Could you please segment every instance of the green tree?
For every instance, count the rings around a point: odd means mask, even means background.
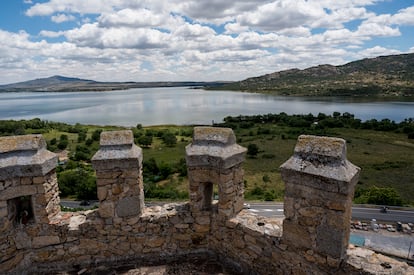
[[[58,182],[59,188],[62,197],[74,196],[78,199],[97,199],[96,188],[96,179],[92,171],[86,170],[80,167],[76,167],[78,168],[62,171],[58,176]]]
[[[402,206],[403,202],[400,196],[394,188],[390,187],[381,187],[373,186],[367,189],[357,189],[355,193],[355,203],[363,203],[379,205]]]
[[[78,143],[85,141],[87,137],[87,135],[86,131],[79,131],[78,136]]]
[[[146,136],[141,136],[137,139],[137,143],[141,146],[146,147],[150,147],[152,143],[153,139],[152,136],[150,136],[144,135]]]
[[[69,143],[68,139],[61,139],[57,145],[58,149],[62,150],[66,149]]]
[[[166,132],[168,133],[164,133],[162,137],[163,141],[166,146],[171,147],[175,146],[177,142],[177,140],[176,136],[172,133]]]
[[[101,132],[104,130],[100,129],[96,129],[92,134],[92,140],[97,141],[99,141]]]
[[[259,147],[255,144],[249,144],[247,148],[247,155],[251,157],[256,157],[259,152]]]

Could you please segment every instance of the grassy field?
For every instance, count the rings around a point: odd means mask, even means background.
[[[233,127],[239,144],[246,147],[254,143],[259,149],[259,153],[253,157],[247,157],[243,165],[245,172],[245,197],[249,200],[272,200],[279,201],[283,200],[284,185],[280,176],[279,168],[293,153],[297,138],[301,134],[313,134],[344,138],[347,142],[347,151],[348,159],[354,164],[362,168],[357,189],[367,189],[373,186],[382,187],[391,187],[395,189],[406,205],[414,206],[414,139],[409,139],[406,133],[399,133],[395,131],[380,131],[364,129],[355,129],[348,127],[315,129],[311,127],[294,127],[272,123],[252,123],[243,127],[239,124]],[[191,141],[192,126],[166,126],[146,127],[133,131],[145,135],[152,131],[153,137],[151,146],[143,148],[143,156],[144,162],[154,158],[158,165],[162,163],[173,166],[185,157],[185,148]],[[78,142],[78,134],[56,129],[50,129],[41,131],[48,143],[53,139],[59,140],[62,135],[67,135],[69,156],[73,156],[79,144],[90,149],[91,157],[99,147],[99,137],[94,139],[92,143],[88,145],[84,141]],[[174,173],[161,181],[154,183],[161,188],[169,188],[182,192],[186,192],[188,184],[187,177]],[[111,126],[103,127],[87,125],[81,125],[83,129],[87,131],[87,139],[91,140],[95,130],[117,130],[125,128]],[[159,134],[163,132],[169,132],[175,135],[177,142],[174,146],[166,146]],[[27,129],[26,133],[38,132],[40,131]]]
[[[407,135],[390,132],[343,128],[328,129],[324,135],[343,138],[347,141],[347,157],[352,163],[362,168],[358,188],[367,188],[371,186],[386,187],[393,187],[407,204],[414,205],[414,141],[408,139]],[[280,176],[279,168],[293,153],[299,130],[292,131],[292,128],[269,125],[270,133],[266,134],[257,134],[263,129],[264,125],[256,125],[247,129],[236,129],[235,133],[239,144],[247,148],[249,144],[256,144],[259,148],[259,153],[255,158],[247,157],[243,165],[245,172],[246,199],[256,200],[258,191],[260,196],[267,192],[273,200],[283,200],[284,185]],[[179,137],[176,147],[165,147],[157,138],[151,148],[143,149],[144,159],[154,158],[159,162],[174,163],[185,156],[185,146],[191,142],[191,137]],[[178,188],[182,191],[186,189],[187,180],[185,179]]]
[[[342,128],[340,129],[330,129],[326,135],[328,136],[344,138],[347,142],[347,156],[349,161],[362,168],[358,185],[359,188],[367,188],[371,186],[386,187],[391,187],[395,188],[404,201],[410,204],[414,204],[414,142],[407,139],[406,135],[389,132],[381,132],[370,130],[364,130],[346,129]],[[263,186],[269,190],[273,190],[278,195],[276,199],[282,199],[279,195],[283,189],[283,185],[278,168],[282,164],[292,155],[296,140],[292,138],[282,139],[278,134],[257,136],[253,138],[249,136],[245,137],[243,132],[237,131],[238,136],[241,140],[240,144],[247,147],[249,143],[253,143],[259,146],[261,152],[255,159],[247,158],[244,167],[246,173],[245,178],[247,182],[247,193],[255,186]],[[263,181],[263,175],[268,175],[272,181],[267,183]],[[273,155],[273,158],[265,158],[268,154]],[[279,129],[282,132],[287,129]]]

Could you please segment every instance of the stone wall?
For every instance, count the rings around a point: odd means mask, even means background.
[[[190,201],[186,203],[148,207],[144,206],[142,174],[142,150],[133,143],[132,131],[102,132],[100,141],[101,147],[92,160],[93,166],[96,170],[99,202],[99,209],[75,213],[59,212],[58,190],[55,169],[57,158],[53,153],[47,151],[44,139],[39,135],[0,138],[0,274],[53,273],[60,271],[77,271],[83,268],[93,269],[103,263],[114,265],[127,264],[137,266],[160,264],[179,261],[192,255],[217,258],[237,274],[376,274],[382,267],[377,263],[372,264],[373,254],[367,254],[372,258],[356,256],[348,250],[350,212],[354,187],[360,170],[346,160],[346,142],[340,139],[300,136],[294,154],[281,168],[282,176],[286,184],[285,211],[286,220],[259,217],[243,209],[244,196],[242,163],[246,149],[236,144],[233,130],[223,128],[195,127],[192,145],[186,147]],[[405,273],[414,272],[408,265],[394,263],[383,274]],[[216,184],[218,191],[218,202],[213,200],[213,189]]]

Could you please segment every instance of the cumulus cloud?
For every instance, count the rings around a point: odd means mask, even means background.
[[[365,49],[358,52],[357,55],[361,58],[371,57],[375,57],[383,55],[389,55],[398,54],[402,53],[400,51],[379,46],[375,46],[375,47]]]
[[[76,18],[72,15],[60,14],[56,14],[58,15],[53,15],[51,18],[52,21],[56,23],[62,23],[68,21],[74,21]]]
[[[414,45],[409,45],[403,50],[386,45],[375,45],[377,39],[390,39],[404,35],[404,27],[414,26],[414,6],[407,5],[397,12],[376,14],[373,8],[384,0],[346,0],[342,1],[320,0],[252,0],[234,1],[212,0],[143,0],[139,1],[119,0],[52,0],[35,3],[25,0],[28,8],[25,14],[31,20],[47,16],[54,25],[46,27],[36,34],[23,31],[15,33],[0,29],[0,76],[0,82],[9,82],[59,73],[99,80],[121,81],[125,80],[146,81],[167,79],[172,80],[238,80],[247,77],[295,67],[302,68],[320,64],[340,64],[363,57],[413,51]],[[60,22],[76,21],[76,27],[62,29],[67,25]]]

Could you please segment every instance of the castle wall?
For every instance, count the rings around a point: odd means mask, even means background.
[[[236,144],[232,129],[195,127],[192,145],[186,147],[190,201],[185,203],[145,207],[142,177],[142,150],[133,143],[132,131],[102,132],[101,137],[101,147],[92,160],[97,176],[99,209],[73,213],[59,211],[59,199],[55,168],[58,158],[52,153],[47,151],[44,139],[39,135],[0,138],[0,273],[22,274],[33,272],[51,273],[64,270],[77,270],[96,267],[102,263],[117,264],[150,265],[176,261],[192,255],[214,256],[238,274],[364,274],[373,274],[372,269],[365,269],[362,259],[347,256],[350,213],[354,185],[357,180],[359,169],[346,160],[346,145],[343,140],[308,136],[300,136],[293,157],[280,167],[286,186],[285,209],[286,220],[259,217],[243,209],[244,196],[242,163],[246,149]],[[393,272],[410,272],[414,270],[406,265],[392,268]],[[213,189],[216,185],[218,192],[218,202],[213,200]]]

